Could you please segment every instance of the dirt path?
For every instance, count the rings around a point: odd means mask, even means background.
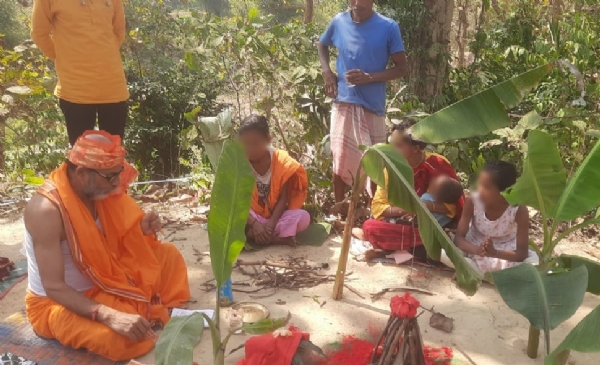
[[[435,310],[455,319],[455,329],[450,335],[428,327],[429,314],[425,313],[420,319],[425,344],[436,346],[449,346],[455,349],[455,357],[465,364],[470,364],[461,352],[466,353],[477,365],[528,364],[543,364],[542,359],[530,360],[525,354],[528,324],[524,318],[507,308],[493,287],[484,285],[474,297],[467,297],[454,286],[448,274],[419,268],[412,272],[408,267],[385,266],[380,264],[371,265],[350,261],[351,285],[367,297],[383,288],[407,285],[421,287],[433,292],[434,296],[414,294],[426,308],[435,306]],[[234,293],[236,301],[257,301],[267,306],[274,317],[285,316],[289,310],[293,316],[291,322],[301,329],[310,333],[312,341],[321,346],[336,341],[345,335],[366,333],[370,326],[382,326],[387,319],[391,294],[376,302],[361,298],[346,289],[344,301],[336,302],[331,299],[333,284],[325,284],[313,289],[302,291],[279,290],[275,295],[261,299],[252,299],[246,294]],[[183,253],[189,268],[189,277],[194,303],[193,308],[213,309],[215,301],[215,293],[201,291],[201,284],[212,278],[209,257],[201,254],[208,254],[208,236],[199,223],[186,227],[166,229],[166,233]],[[339,238],[333,238],[321,247],[277,248],[251,253],[243,252],[241,260],[258,260],[267,257],[303,256],[312,261],[329,264],[330,272],[334,274],[340,250]],[[0,221],[0,256],[10,256],[13,260],[23,259],[19,252],[23,233],[23,224],[19,219]],[[557,346],[571,329],[588,313],[600,303],[600,298],[587,294],[583,304],[575,315],[552,332],[552,346]],[[2,301],[0,307],[0,320],[22,308],[26,285],[25,281],[13,289]],[[201,364],[210,364],[211,348],[209,332],[205,331],[202,341],[195,351],[194,360]],[[586,365],[599,363],[600,354],[587,354],[573,353],[570,364]],[[563,245],[563,252],[582,254],[581,250],[594,246],[586,242],[571,242]],[[186,219],[190,209],[169,207],[163,207],[163,214]],[[229,349],[233,349],[245,341],[248,336],[240,335],[230,341]],[[244,354],[240,351],[227,358],[226,364],[234,365]],[[149,364],[153,363],[152,352],[139,360]],[[239,281],[246,278],[238,272],[234,272],[233,281]],[[326,303],[321,307],[313,298]],[[286,305],[277,305],[278,301],[285,301]]]

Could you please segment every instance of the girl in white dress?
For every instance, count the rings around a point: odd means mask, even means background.
[[[482,277],[487,272],[498,271],[518,265],[523,262],[538,264],[539,260],[537,254],[529,249],[529,218],[527,206],[510,206],[501,193],[505,190],[516,183],[517,173],[514,165],[504,161],[496,161],[487,164],[479,175],[477,192],[467,198],[456,233],[455,243],[463,252],[467,260]],[[441,262],[450,263],[446,255]]]

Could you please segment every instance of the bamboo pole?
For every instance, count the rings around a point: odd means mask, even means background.
[[[353,226],[357,202],[359,199],[366,181],[366,175],[363,171],[360,165],[357,174],[357,178],[355,178],[351,196],[346,224],[344,229],[342,245],[337,269],[335,282],[332,297],[335,300],[341,300],[343,297],[344,282],[346,274],[346,270],[347,264],[351,241],[351,233]]]

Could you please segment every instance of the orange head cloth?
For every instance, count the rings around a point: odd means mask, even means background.
[[[104,131],[88,130],[81,136],[77,140],[68,155],[69,161],[78,166],[96,170],[110,169],[119,166],[123,166],[123,170],[120,175],[120,186],[111,193],[118,194],[125,193],[132,182],[137,178],[138,174],[137,170],[125,160],[126,151],[122,146],[120,136],[112,135]]]

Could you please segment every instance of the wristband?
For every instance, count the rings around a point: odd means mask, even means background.
[[[91,316],[91,320],[95,322],[97,318],[98,310],[99,312],[100,307],[102,307],[102,304],[99,304],[92,312]]]

